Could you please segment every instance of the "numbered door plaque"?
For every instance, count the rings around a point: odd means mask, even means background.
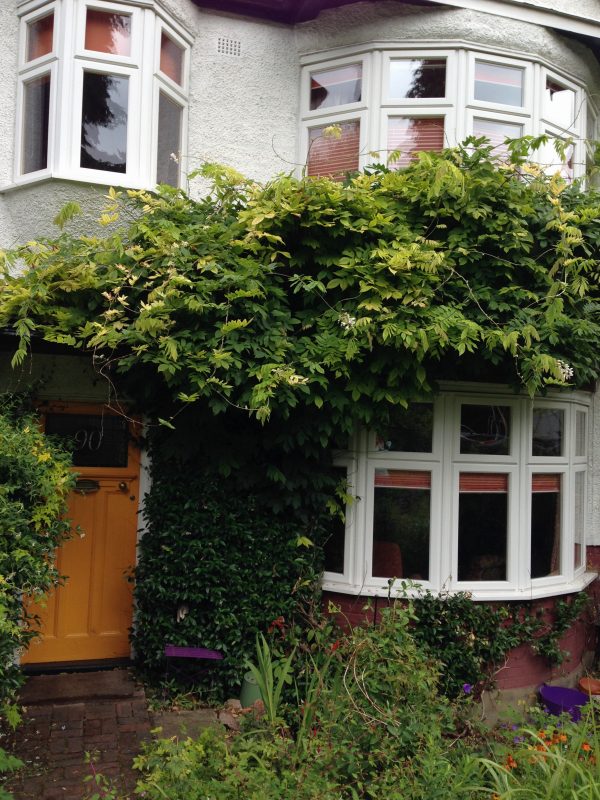
[[[65,440],[65,444],[73,453],[73,465],[77,467],[113,467],[122,468],[128,466],[128,451],[129,435],[127,421],[123,417],[112,415],[71,414],[47,413],[45,431],[47,435],[59,436]]]

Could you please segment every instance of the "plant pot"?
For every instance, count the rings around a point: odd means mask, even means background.
[[[248,672],[244,675],[240,695],[240,703],[243,708],[247,708],[253,705],[258,700],[262,699],[261,691],[252,672]]]

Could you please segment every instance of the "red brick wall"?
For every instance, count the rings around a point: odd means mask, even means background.
[[[595,627],[591,625],[585,616],[578,620],[561,639],[561,648],[570,654],[560,666],[552,666],[542,657],[535,654],[529,645],[523,645],[510,652],[505,664],[498,669],[495,677],[497,688],[503,690],[536,687],[542,683],[566,677],[580,666],[583,657],[586,652],[595,650]],[[325,609],[331,603],[340,608],[338,620],[344,627],[376,622],[380,609],[389,604],[386,598],[368,598],[329,592],[324,592]],[[592,569],[600,569],[600,548],[588,548],[588,563],[593,564]],[[555,598],[547,598],[535,604],[534,609],[543,608],[551,619]],[[590,587],[590,594],[600,596],[600,581],[596,581]],[[592,549],[592,558],[598,561],[592,562],[589,557]]]

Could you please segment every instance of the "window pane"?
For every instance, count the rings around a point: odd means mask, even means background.
[[[576,440],[575,445],[575,457],[582,457],[586,455],[586,413],[582,411],[576,411],[576,418],[575,416],[576,423],[575,427],[576,431],[575,436]]]
[[[324,546],[324,567],[326,571],[336,573],[343,574],[344,570],[345,538],[346,527],[345,520],[336,515],[328,519],[328,534]],[[339,481],[347,481],[347,467],[335,467],[334,469]]]
[[[557,123],[563,128],[569,128],[574,124],[575,110],[575,92],[565,87],[558,82],[548,77],[547,76],[544,103],[544,107],[545,117],[549,120]]]
[[[376,449],[380,451],[427,452],[432,452],[433,416],[433,406],[429,404],[414,403],[407,409],[398,409],[394,411],[388,427],[377,431],[376,438]]]
[[[539,456],[558,457],[563,455],[564,423],[564,411],[557,409],[534,409],[532,423],[532,456]]]
[[[540,147],[538,151],[539,155],[538,157],[544,171],[549,175],[554,175],[558,173],[567,183],[572,182],[574,176],[573,165],[574,148],[572,144],[556,138],[551,137],[548,142]],[[557,152],[557,143],[558,141],[559,147]]]
[[[586,474],[583,470],[575,473],[574,522],[574,565],[576,569],[583,565],[584,542],[585,496],[585,486]]]
[[[28,82],[24,86],[23,144],[22,159],[22,172],[25,174],[46,168],[48,160],[48,139],[50,95],[50,75],[45,75]]]
[[[504,473],[495,474],[487,473],[460,473],[459,485],[458,564],[458,581],[491,581],[506,580],[508,530],[508,475]]]
[[[475,80],[474,93],[475,99],[488,102],[521,107],[523,102],[524,69],[486,62],[477,60],[475,64]]]
[[[338,124],[331,133],[325,129],[333,127],[326,125],[310,129],[309,134],[309,148],[307,174],[314,176],[329,176],[338,179],[342,179],[345,173],[358,170],[359,161],[360,131],[360,121],[357,120]],[[337,137],[337,131],[341,131],[341,136]]]
[[[130,56],[131,40],[131,15],[119,14],[91,9],[87,9],[85,39],[85,49],[100,52],[126,56]]]
[[[485,455],[508,455],[510,451],[510,418],[511,409],[507,406],[470,405],[464,404],[461,408],[460,453],[464,454]]]
[[[560,558],[561,534],[561,486],[562,476],[558,474],[545,474],[539,473],[532,476],[531,548],[531,578],[537,578],[560,574],[561,570]]]
[[[179,187],[179,177],[180,173],[179,162],[181,150],[181,128],[182,108],[161,91],[159,99],[158,136],[157,171],[157,183],[166,183],[175,187]]]
[[[338,106],[360,101],[362,89],[362,64],[359,63],[322,71],[311,73],[310,80],[310,110]]]
[[[81,150],[80,167],[123,173],[126,171],[127,137],[128,77],[85,72],[83,84]]]
[[[388,122],[388,128],[387,147],[389,152],[400,151],[401,156],[389,164],[391,168],[406,167],[418,152],[432,150],[439,151],[444,147],[444,117],[417,118],[405,117],[389,117]]]
[[[427,580],[429,576],[430,503],[431,473],[423,471],[408,471],[377,469],[375,473],[375,492],[373,530],[373,548],[372,557],[374,577],[395,578],[407,578],[417,580]]]
[[[395,99],[412,98],[444,98],[446,93],[446,59],[398,59],[390,62],[390,97]]]
[[[183,67],[184,50],[162,31],[161,38],[160,65],[161,71],[179,85],[182,85]]]
[[[128,454],[129,434],[127,421],[124,417],[109,415],[65,414],[51,413],[46,415],[45,434],[58,436],[66,440],[67,446],[73,453],[73,462],[74,466],[97,467],[126,467],[128,463]]]
[[[505,155],[509,151],[504,140],[518,138],[523,135],[523,126],[519,124],[515,124],[480,118],[474,118],[473,123],[473,135],[477,137],[486,137],[499,155]]]
[[[49,14],[28,24],[27,29],[27,61],[31,61],[44,55],[51,53],[53,48],[53,23],[54,19],[53,14]]]

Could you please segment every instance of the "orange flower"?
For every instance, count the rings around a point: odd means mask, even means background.
[[[564,733],[563,733],[558,736],[560,742],[565,743],[567,742],[568,738]]]
[[[506,758],[505,762],[505,766],[510,770],[516,768],[518,765],[516,761],[513,757],[513,756],[509,754]]]
[[[589,743],[585,742],[581,745],[581,749],[586,752],[590,752],[592,749],[591,745]]]

